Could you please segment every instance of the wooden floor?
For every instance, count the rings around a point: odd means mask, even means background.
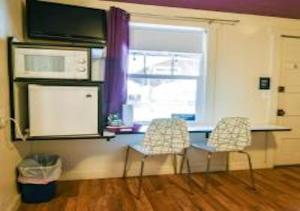
[[[140,200],[133,196],[129,191],[134,192],[137,186],[137,178],[121,179],[113,179],[93,180],[71,181],[59,182],[57,197],[49,203],[35,204],[22,204],[19,210],[35,211],[40,210],[58,211],[62,210],[73,211],[83,211],[87,210],[94,211],[121,211],[125,210],[132,211],[139,210],[144,211],[153,210],[157,211],[198,210],[279,210],[287,211],[292,210],[300,210],[300,167],[286,167],[270,170],[256,170],[255,175],[257,191],[252,190],[247,184],[249,180],[249,176],[247,171],[239,171],[227,173],[213,173],[208,193],[204,193],[197,185],[193,184],[193,194],[189,194],[189,188],[186,177],[182,175],[172,175],[144,177],[143,191]],[[203,183],[203,174],[193,174],[192,179],[201,186]]]

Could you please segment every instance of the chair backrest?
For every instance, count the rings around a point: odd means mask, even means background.
[[[143,142],[143,146],[147,148],[147,150],[153,153],[159,154],[168,153],[180,153],[185,148],[190,146],[189,134],[186,122],[182,120],[173,118],[167,118],[163,119],[154,119],[150,124],[145,134]]]
[[[211,134],[208,140],[208,145],[211,146],[215,147],[216,151],[237,151],[242,150],[246,147],[250,145],[251,145],[251,138],[250,123],[248,118],[238,117],[227,117],[229,118],[224,118],[220,121],[218,123],[216,127]]]

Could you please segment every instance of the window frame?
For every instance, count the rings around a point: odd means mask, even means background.
[[[208,62],[209,64],[208,57],[208,44],[209,46],[208,39],[208,29],[205,27],[194,27],[198,30],[203,33],[203,49],[201,53],[192,53],[176,52],[172,52],[160,51],[161,55],[166,55],[171,54],[176,55],[185,55],[183,54],[192,55],[197,55],[202,56],[202,61],[199,66],[199,75],[195,76],[179,75],[152,74],[130,73],[127,74],[128,79],[131,78],[156,79],[175,79],[192,80],[196,80],[197,86],[195,104],[196,109],[195,112],[195,121],[185,121],[191,126],[198,125],[206,122],[206,117],[205,112],[207,105],[207,90],[208,80],[207,76]],[[160,52],[158,51],[157,51],[129,49],[129,55],[133,52],[139,53],[140,52]],[[134,121],[143,125],[149,125],[150,121]],[[146,67],[145,63],[146,63],[144,58],[144,68]],[[172,64],[172,69],[174,64]],[[127,99],[128,101],[128,94]],[[131,25],[134,26],[134,24]]]

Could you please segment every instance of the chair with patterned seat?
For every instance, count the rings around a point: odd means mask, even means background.
[[[213,153],[222,152],[227,152],[227,157],[226,168],[227,172],[229,168],[229,152],[236,152],[245,154],[247,157],[249,166],[251,182],[253,189],[255,189],[255,185],[252,167],[251,156],[244,150],[246,147],[251,145],[251,136],[250,123],[248,118],[238,117],[227,117],[229,118],[224,118],[219,122],[216,127],[212,132],[207,141],[208,142],[200,142],[192,144],[192,147],[196,149],[202,150],[207,152],[206,178],[205,180],[204,189],[206,192],[209,179],[209,175],[211,158]],[[179,170],[182,172],[182,169]]]
[[[175,175],[177,172],[177,155],[183,156],[185,158],[187,148],[191,145],[190,144],[189,135],[186,122],[182,120],[173,118],[167,118],[165,119],[154,119],[150,124],[145,134],[143,141],[139,144],[133,145],[129,145],[126,151],[124,170],[123,177],[125,178],[127,175],[127,166],[129,155],[130,148],[131,149],[141,154],[142,154],[140,174],[139,177],[138,198],[141,194],[143,171],[144,173],[144,163],[146,158],[150,156],[161,155],[173,155],[173,163]],[[188,167],[189,166],[188,159],[183,159],[187,162]]]

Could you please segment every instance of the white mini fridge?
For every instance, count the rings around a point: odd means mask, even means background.
[[[56,86],[34,85],[32,84],[28,86],[29,108],[29,121],[30,135],[31,137],[44,136],[74,136],[95,135],[99,134],[98,127],[98,99],[99,87],[95,86],[94,87],[72,86]]]

